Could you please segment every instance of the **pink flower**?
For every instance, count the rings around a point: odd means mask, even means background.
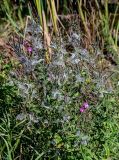
[[[85,101],[80,109],[80,112],[84,112],[89,106],[90,105],[86,102]]]
[[[86,101],[85,103],[84,101],[83,106],[85,109],[89,108],[89,105]]]
[[[32,50],[32,47],[28,47],[27,50],[28,52],[32,52],[33,48]]]
[[[84,112],[85,110],[82,106],[80,109],[80,112]]]

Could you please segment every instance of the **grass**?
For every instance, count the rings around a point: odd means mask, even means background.
[[[0,69],[0,143],[0,159],[16,160],[21,159],[40,160],[38,159],[77,160],[79,159],[88,160],[96,159],[94,160],[118,160],[119,156],[118,152],[119,148],[119,113],[118,106],[119,102],[118,67],[118,59],[117,62],[117,66],[110,63],[110,60],[105,59],[103,52],[104,47],[113,53],[113,48],[118,58],[117,50],[118,24],[115,25],[115,19],[118,8],[118,6],[115,12],[113,21],[110,26],[109,18],[108,1],[105,2],[104,8],[104,12],[99,8],[98,13],[92,5],[92,13],[89,15],[87,10],[84,10],[82,1],[78,1],[78,3],[81,26],[79,26],[79,21],[75,18],[68,21],[69,31],[63,30],[62,32],[58,17],[58,10],[60,7],[60,3],[58,0],[56,8],[54,1],[46,1],[46,4],[40,4],[44,1],[36,1],[37,10],[40,18],[40,24],[32,19],[28,17],[25,26],[22,36],[17,34],[15,40],[11,39],[10,44],[12,47],[12,55],[15,57],[10,57],[6,62],[6,58],[9,52],[5,52],[5,48],[1,50]],[[7,15],[11,23],[12,13],[8,1],[4,1]],[[112,31],[116,25],[116,35],[115,41],[109,31]],[[47,26],[48,22],[48,18],[53,22],[52,29]],[[63,5],[65,13],[68,10],[66,5],[68,5],[66,0]],[[100,8],[99,2],[95,0],[96,6]],[[48,17],[47,13],[52,13],[50,18]],[[55,34],[48,34],[53,30]],[[85,103],[89,104],[87,108],[85,108]],[[20,38],[24,42],[19,42]],[[22,16],[20,12],[18,16]],[[48,5],[47,9],[43,6],[47,6]],[[89,21],[89,16],[92,19]],[[100,43],[103,48],[100,48]],[[97,22],[97,15],[99,19]],[[22,22],[21,18],[18,20]],[[16,26],[16,21],[14,21]]]

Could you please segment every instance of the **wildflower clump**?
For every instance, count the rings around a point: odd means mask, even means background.
[[[80,31],[72,32],[68,36],[60,35],[59,37],[53,36],[50,47],[52,51],[52,58],[50,63],[46,63],[46,59],[45,59],[47,51],[43,45],[43,32],[39,25],[35,21],[31,21],[28,25],[25,31],[25,41],[29,43],[21,43],[21,50],[19,54],[16,52],[19,63],[21,66],[21,70],[22,74],[20,74],[17,67],[12,70],[10,75],[16,75],[15,77],[11,76],[9,77],[9,81],[18,87],[18,92],[23,99],[19,113],[16,113],[14,123],[20,125],[23,130],[23,136],[21,136],[22,151],[23,151],[22,159],[30,159],[32,154],[35,159],[41,154],[41,159],[85,159],[90,154],[91,159],[99,157],[100,150],[104,144],[100,145],[101,138],[98,135],[94,136],[97,146],[93,142],[93,127],[99,124],[98,119],[95,123],[96,114],[99,115],[98,110],[94,109],[100,99],[99,98],[102,93],[102,89],[104,91],[104,95],[108,92],[106,84],[108,75],[103,70],[100,74],[100,69],[96,62],[103,57],[101,55],[94,47],[94,53],[92,54],[85,48],[82,47],[81,42],[82,37]],[[18,157],[20,153],[20,149],[18,145],[18,151],[14,154]],[[104,116],[101,125],[103,129],[105,122]],[[96,153],[96,147],[99,148],[99,153]],[[93,149],[92,143],[95,147]],[[98,117],[100,121],[100,115]]]

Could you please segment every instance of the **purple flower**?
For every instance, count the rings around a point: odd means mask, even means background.
[[[86,101],[85,103],[84,101],[83,106],[85,109],[89,108],[89,105]]]
[[[83,108],[82,106],[80,109],[80,112],[84,112],[85,110],[84,106]]]
[[[90,105],[86,102],[85,101],[80,109],[80,112],[84,112],[89,106]]]
[[[32,52],[33,48],[32,50],[32,47],[28,47],[27,50],[28,52]]]

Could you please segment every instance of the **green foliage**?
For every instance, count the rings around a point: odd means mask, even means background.
[[[76,68],[72,73],[68,74],[68,79],[63,80],[59,78],[62,82],[58,87],[58,81],[51,81],[48,79],[49,75],[49,71],[53,74],[59,74],[54,67],[53,64],[47,65],[41,61],[42,62],[35,66],[34,73],[37,79],[31,80],[28,75],[20,81],[19,79],[12,79],[7,74],[7,77],[2,76],[2,81],[0,89],[1,94],[0,99],[1,106],[0,111],[1,115],[0,122],[0,153],[1,159],[8,159],[12,160],[18,158],[16,157],[21,157],[21,159],[65,159],[69,160],[80,159],[97,159],[118,159],[119,140],[118,129],[119,131],[118,121],[119,123],[118,114],[118,109],[117,96],[116,92],[112,93],[106,93],[103,98],[99,98],[96,104],[88,100],[90,106],[84,113],[80,113],[79,109],[84,99],[81,95],[81,88],[85,86],[87,81],[84,83],[75,80]],[[87,79],[88,77],[88,72],[82,70],[82,76]],[[4,73],[7,72],[9,67],[4,67]],[[11,86],[8,82],[14,82],[15,86]],[[65,100],[63,99],[63,95],[65,95]],[[68,70],[68,66],[64,70]],[[18,97],[19,93],[21,98]],[[95,88],[95,85],[91,88]],[[32,94],[35,93],[35,96]],[[64,72],[62,71],[60,74]],[[23,85],[25,82],[25,86]],[[56,88],[58,89],[56,92]],[[85,97],[87,99],[89,97]],[[56,63],[56,56],[55,61]]]
[[[10,116],[7,111],[7,115],[1,118],[0,128],[1,146],[0,145],[1,151],[1,158],[16,159],[14,158],[21,155],[22,158],[33,159],[38,159],[39,156],[41,160],[42,159],[46,158],[55,159],[88,159],[106,159],[110,158],[117,159],[119,158],[118,153],[119,146],[118,135],[118,129],[119,131],[118,122],[118,118],[116,115],[118,114],[116,100],[111,96],[106,96],[101,100],[97,106],[92,106],[87,114],[90,114],[92,118],[90,119],[86,116],[87,112],[82,115],[75,113],[69,121],[67,118],[67,121],[62,123],[62,115],[55,106],[50,109],[46,109],[38,105],[36,112],[37,117],[39,117],[39,123],[30,122],[27,118],[22,120],[23,121],[16,120],[15,116],[12,112]],[[72,110],[76,107],[72,105]],[[19,150],[22,146],[22,152]],[[79,133],[78,128],[80,131]]]
[[[13,106],[16,107],[16,104],[19,102],[20,98],[17,94],[17,89],[14,85],[10,85],[8,80],[9,74],[10,69],[12,68],[11,63],[5,64],[4,63],[2,57],[0,63],[1,68],[0,79],[0,94],[1,92],[0,97],[0,116],[3,117],[3,115],[6,111],[10,111],[10,109],[13,109]]]
[[[118,104],[119,88],[116,89],[109,92],[105,86],[109,75],[102,70],[98,70],[98,60],[102,58],[95,49],[96,54],[92,55],[85,49],[80,46],[80,34],[71,32],[70,42],[60,37],[60,40],[55,37],[51,46],[53,54],[52,61],[49,65],[45,63],[44,52],[42,45],[43,41],[40,36],[41,34],[40,26],[33,22],[29,28],[26,27],[25,34],[30,33],[32,41],[33,49],[31,56],[27,56],[27,51],[23,56],[21,51],[18,58],[23,68],[23,77],[17,74],[13,68],[11,63],[5,64],[1,58],[0,70],[1,68],[0,77],[0,159],[6,159],[11,160],[18,159],[27,159],[36,160],[40,159],[73,160],[93,160],[91,159],[100,160],[98,159],[105,160],[111,159],[118,160],[119,156],[118,152],[119,148],[119,117]],[[56,13],[56,6],[51,1],[47,4],[48,1],[41,3],[35,0],[39,16],[42,24],[43,13],[46,21],[48,17],[46,13],[51,13],[51,17],[54,24],[55,31],[57,31],[57,18],[55,17]],[[101,27],[104,29],[101,32],[104,37],[105,42],[108,47],[114,45],[110,34],[109,17],[107,3],[105,3],[105,13],[100,12]],[[79,7],[79,12],[86,32],[89,32],[88,28],[87,15],[83,13],[82,4],[80,0]],[[8,0],[4,0],[5,12],[12,24],[16,27],[12,18],[12,9]],[[84,112],[80,112],[80,108],[86,100],[90,106]],[[22,24],[22,18],[21,11],[18,6],[18,16]],[[62,4],[64,7],[64,12],[68,12],[66,6],[68,4],[66,0]],[[73,51],[68,51],[66,46],[71,47],[73,46]],[[113,79],[115,85],[117,84],[117,78]],[[11,76],[11,71],[15,76]],[[23,1],[19,1],[21,5]],[[117,34],[118,32],[118,24],[117,26]],[[102,80],[106,77],[106,81]]]

